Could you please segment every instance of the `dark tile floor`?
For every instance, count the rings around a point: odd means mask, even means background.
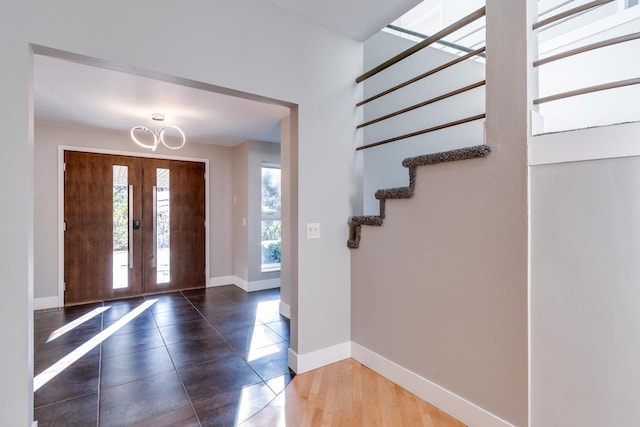
[[[246,419],[263,407],[290,382],[293,374],[287,367],[287,350],[289,346],[289,320],[279,315],[279,289],[247,293],[232,285],[72,307],[57,311],[34,313],[35,351],[34,372],[36,376],[98,334],[113,331],[118,320],[146,301],[157,301],[37,390],[34,397],[35,415],[39,426],[126,426],[232,426]],[[52,333],[61,327],[100,307],[108,309],[61,336],[51,340]]]

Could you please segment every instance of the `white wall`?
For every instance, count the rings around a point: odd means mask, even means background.
[[[374,195],[377,189],[404,186],[408,185],[407,169],[401,166],[403,158],[468,146],[483,144],[483,119],[466,124],[367,149],[361,152],[364,164],[364,214],[378,214],[379,204]],[[368,126],[363,129],[364,145],[457,120],[485,112],[485,88],[480,87],[459,95]],[[485,79],[485,64],[469,60],[419,81],[364,105],[364,122],[368,121]],[[364,82],[364,97],[372,96],[440,65],[455,59],[454,55],[432,48],[427,48]],[[370,69],[412,46],[414,42],[386,32],[380,32],[365,42],[365,69]]]
[[[36,190],[34,202],[35,207],[34,224],[35,229],[34,280],[34,293],[36,298],[44,298],[58,296],[58,268],[61,256],[58,252],[58,198],[58,154],[60,146],[110,150],[126,153],[150,155],[149,150],[142,149],[131,142],[128,131],[116,132],[99,131],[86,129],[66,128],[37,123],[35,128],[34,183]],[[178,153],[159,146],[155,154],[209,160],[209,173],[208,177],[210,222],[208,228],[210,247],[208,264],[210,278],[229,276],[232,274],[231,194],[231,148],[202,144],[191,141]]]
[[[624,158],[540,165],[531,168],[531,412],[532,426],[623,426],[640,425],[640,408],[638,404],[640,345],[640,263],[640,157]],[[601,143],[616,144],[610,140]]]
[[[3,380],[0,386],[0,416],[4,425],[27,426],[32,418],[33,404],[33,318],[32,314],[33,304],[33,151],[32,103],[30,93],[32,78],[30,49],[20,37],[9,37],[21,33],[27,14],[26,4],[9,3],[3,6],[3,12],[0,18],[1,37],[0,42],[0,90],[3,100],[0,104],[0,113],[6,122],[5,132],[0,136],[0,144],[3,153],[0,157],[0,190],[3,195],[3,208],[0,212],[0,264],[3,274],[0,284],[0,290],[3,296],[0,300],[0,339],[5,350],[0,353]]]
[[[150,1],[100,3],[63,0],[54,3],[42,0],[29,0],[4,4],[0,23],[4,35],[0,38],[2,113],[6,120],[2,139],[3,151],[0,172],[5,204],[13,207],[0,212],[0,221],[12,227],[3,229],[0,249],[3,271],[3,297],[0,309],[4,319],[2,330],[3,345],[13,350],[1,355],[2,366],[12,366],[1,386],[3,422],[8,425],[27,425],[31,416],[31,333],[30,316],[32,281],[33,191],[30,76],[31,70],[30,43],[95,58],[131,70],[168,78],[175,76],[286,101],[298,106],[298,223],[319,222],[322,226],[322,238],[314,241],[298,238],[298,286],[292,320],[298,326],[291,331],[297,335],[294,352],[302,355],[350,340],[349,254],[344,242],[348,232],[346,218],[351,214],[354,150],[358,141],[354,134],[356,115],[353,106],[360,96],[352,78],[362,71],[362,47],[360,43],[288,14],[268,3],[248,0],[233,2],[213,0],[185,7],[181,4]],[[158,22],[170,23],[158,42]]]

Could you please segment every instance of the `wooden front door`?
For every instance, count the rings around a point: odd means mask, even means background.
[[[188,288],[205,287],[205,218],[204,163],[165,160],[65,151],[65,192],[64,199],[65,221],[65,304],[71,304]]]

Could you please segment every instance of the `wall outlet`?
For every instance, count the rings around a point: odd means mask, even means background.
[[[308,223],[307,226],[307,238],[310,239],[316,239],[320,238],[320,224],[318,223]]]

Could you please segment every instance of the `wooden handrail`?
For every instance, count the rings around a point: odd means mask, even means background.
[[[446,63],[409,80],[377,94],[357,103],[356,106],[361,106],[365,104],[388,94],[436,73],[452,66],[472,57],[480,54],[486,50],[486,47],[482,47]]]
[[[367,72],[356,78],[356,83],[359,83],[386,69],[395,64],[426,47],[454,32],[468,24],[478,19],[486,14],[486,9],[483,7],[439,31],[429,38],[420,42],[377,66]]]
[[[532,103],[536,105],[566,98],[590,93],[600,91],[618,88],[633,85],[640,84],[640,77],[631,79],[598,85],[574,90],[553,95],[536,99]]]
[[[411,106],[386,115],[377,118],[367,122],[361,124],[357,126],[357,129],[394,117],[399,115],[425,106],[445,99],[484,85],[485,85],[487,81],[480,81],[464,87],[444,94],[430,99],[428,100]]]
[[[617,37],[584,46],[541,59],[533,62],[533,66],[535,67],[558,60],[589,51],[633,40],[640,38],[640,32],[630,34]]]
[[[533,24],[532,29],[536,30],[551,23],[555,22],[559,20],[596,7],[609,3],[616,0],[595,0],[557,14],[545,19],[539,21]]]
[[[422,130],[403,135],[369,144],[362,146],[356,148],[357,151],[362,150],[408,138],[451,127],[458,125],[485,118],[486,114],[485,113],[473,116],[463,119]]]

